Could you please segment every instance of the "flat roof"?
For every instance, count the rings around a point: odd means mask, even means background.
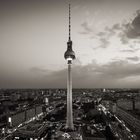
[[[14,132],[13,136],[15,137],[30,138],[37,138],[41,136],[46,129],[47,131],[48,125],[45,123],[41,123],[43,122],[34,121],[36,122],[32,122],[24,126],[19,128]]]
[[[81,130],[82,135],[83,137],[94,138],[105,138],[105,137],[102,132],[98,131],[93,125],[85,125],[87,126],[83,126]],[[86,128],[89,127],[89,129]]]

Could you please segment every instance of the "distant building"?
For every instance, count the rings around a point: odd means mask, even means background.
[[[45,97],[44,101],[45,99],[45,105],[48,105],[49,103],[49,101],[47,97]]]
[[[103,92],[106,92],[106,89],[104,87]]]

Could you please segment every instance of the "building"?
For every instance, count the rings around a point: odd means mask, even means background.
[[[71,27],[70,18],[71,20],[70,11],[70,3],[69,5],[69,38],[67,44],[67,50],[64,55],[64,57],[67,61],[68,66],[67,79],[67,117],[66,124],[66,128],[70,130],[74,130],[73,120],[73,116],[72,103],[72,60],[75,59],[75,54],[73,50],[72,49],[72,48],[71,33],[70,35],[71,31]]]
[[[41,123],[43,122],[35,121],[37,122],[32,122],[28,124],[21,127],[14,132],[13,135],[14,140],[20,139],[25,140],[30,139],[28,140],[32,140],[35,139],[40,140],[44,138],[47,138],[48,134],[49,127],[48,126],[46,123]]]
[[[41,113],[42,115],[42,106],[34,106],[36,107],[31,107],[21,111],[17,112],[15,112],[15,113],[8,116],[9,120],[8,118],[8,122],[9,126],[13,127],[17,127],[17,126],[26,122],[33,119],[33,118],[38,117]],[[9,121],[10,118],[10,123]]]
[[[105,136],[101,133],[92,125],[86,125],[82,128],[81,132],[82,130],[82,134],[83,140],[106,140]]]

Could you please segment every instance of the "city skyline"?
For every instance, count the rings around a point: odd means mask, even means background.
[[[61,0],[58,2],[53,0],[41,1],[25,1],[19,2],[15,0],[11,2],[9,1],[1,2],[0,6],[1,12],[0,16],[3,22],[0,25],[1,34],[0,47],[0,88],[66,88],[66,68],[67,66],[63,58],[63,53],[66,49],[67,45],[68,31],[68,4],[71,3],[72,25],[72,32],[73,48],[77,54],[77,58],[73,65],[73,88],[106,88],[139,87],[140,77],[140,56],[139,58],[140,50],[139,46],[140,42],[139,38],[140,36],[140,12],[139,7],[140,1],[136,0],[133,1],[129,0],[121,0],[117,1],[109,0],[104,1],[102,0],[87,0],[89,1],[79,0],[75,1],[73,0],[69,1]]]

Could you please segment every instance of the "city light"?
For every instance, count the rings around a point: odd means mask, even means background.
[[[9,117],[8,120],[9,123],[13,122],[12,121],[11,117]]]

